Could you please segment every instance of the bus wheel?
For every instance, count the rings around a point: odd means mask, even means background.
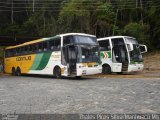
[[[19,67],[18,67],[16,71],[16,76],[21,76],[21,71]]]
[[[12,76],[14,76],[16,75],[16,71],[14,67],[12,67],[12,74],[11,72]]]
[[[61,78],[61,71],[60,67],[55,67],[54,70],[54,76],[57,78]]]
[[[108,65],[103,65],[102,68],[102,73],[105,74],[111,74],[111,67]]]

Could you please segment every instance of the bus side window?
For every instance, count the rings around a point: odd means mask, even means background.
[[[49,41],[49,48],[52,52],[54,49],[54,40],[50,40],[52,41]]]
[[[16,55],[19,55],[20,53],[20,48],[16,48]]]
[[[8,50],[6,50],[5,53],[5,58],[9,57],[8,56]]]
[[[48,42],[43,42],[43,51],[47,51],[48,50],[47,43]]]
[[[71,36],[64,36],[63,41],[63,46],[68,45],[66,44],[70,44],[71,40]]]
[[[37,44],[36,43],[37,52],[42,52],[42,43],[41,42]]]
[[[8,56],[8,50],[6,50],[5,53],[5,58],[9,57]]]
[[[8,57],[12,57],[16,55],[15,51],[16,53],[16,49],[14,48],[11,49],[9,49],[5,51],[5,57],[7,58]]]
[[[55,38],[49,41],[49,49],[52,51],[59,51],[61,47],[61,39],[59,38]]]
[[[24,46],[24,54],[27,54],[28,52],[28,46]]]
[[[28,48],[29,53],[32,53],[32,45],[29,45]]]
[[[7,50],[6,51],[5,57],[11,57],[12,56],[11,53],[11,49]]]
[[[37,44],[30,45],[32,46],[32,53],[38,52],[37,51],[37,46],[38,48]]]
[[[10,49],[9,52],[10,52],[10,56],[12,56],[12,58],[15,54],[15,49]]]
[[[107,51],[111,50],[111,46],[110,45],[109,40],[101,40],[103,41],[99,41],[100,49],[102,51]]]
[[[124,41],[124,39],[122,38],[113,38],[111,39],[113,47],[115,45],[120,45],[125,44]]]
[[[25,54],[25,52],[24,47],[21,47],[20,49],[20,53],[21,55]]]
[[[55,45],[55,50],[59,51],[61,47],[61,40],[62,39],[59,38],[55,39],[55,42],[54,47]]]

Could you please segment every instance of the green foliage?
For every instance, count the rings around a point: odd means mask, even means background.
[[[47,1],[35,0],[34,11],[33,10],[33,1],[26,0],[25,2],[20,1],[16,1],[12,0],[17,4],[14,4],[14,11],[11,17],[11,0],[7,0],[8,8],[9,12],[0,11],[0,17],[1,15],[0,24],[0,35],[5,36],[3,35],[14,36],[18,35],[31,36],[53,36],[57,34],[72,32],[79,32],[93,34],[99,37],[103,37],[115,35],[125,35],[135,37],[138,39],[139,43],[145,44],[151,49],[160,49],[160,8],[156,7],[158,3],[157,0],[153,1],[139,0],[132,1],[122,0],[69,0],[51,0]],[[13,20],[12,22],[11,18],[13,17]],[[23,3],[23,5],[18,3]]]
[[[65,4],[64,5],[59,15],[59,19],[58,20],[63,30],[63,32],[82,32],[87,31],[89,22],[90,12],[88,10],[88,6],[84,5],[85,1],[80,1],[77,5],[77,0],[73,0]]]
[[[114,27],[115,13],[113,7],[110,3],[102,3],[97,7],[96,12],[96,13],[95,17],[97,21],[96,22],[97,26],[99,29],[100,33],[96,35],[103,37],[107,35],[111,34],[111,29],[112,31]]]
[[[148,35],[149,30],[149,26],[145,24],[133,23],[129,23],[129,24],[125,26],[124,30],[124,34],[128,36],[132,36],[136,38],[137,38],[138,42],[142,44],[146,44],[150,50],[151,48],[152,50],[152,45]]]

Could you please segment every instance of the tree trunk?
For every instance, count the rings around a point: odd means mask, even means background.
[[[115,19],[114,28],[116,25],[118,14],[118,8],[117,10]],[[112,34],[114,37],[115,32],[113,28],[113,32]]]
[[[142,12],[143,8],[142,0],[140,0],[141,8],[141,19],[143,25],[143,16]]]
[[[13,25],[14,22],[14,18],[13,20],[14,15],[13,6],[13,0],[12,0],[11,13],[11,22]]]

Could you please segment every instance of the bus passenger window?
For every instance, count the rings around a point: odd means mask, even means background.
[[[42,51],[42,43],[39,43],[35,46],[37,46],[37,51],[40,52]]]
[[[60,42],[61,44],[60,39],[56,39],[55,42],[54,47],[55,45],[55,50],[60,50],[61,46]]]
[[[6,57],[13,57],[15,54],[14,49],[10,49],[6,51],[5,56]]]
[[[28,47],[29,53],[32,53],[32,45],[29,45]]]
[[[37,44],[33,44],[32,47],[32,52],[37,52]]]
[[[8,53],[9,53],[7,49],[5,52],[5,57],[7,58],[8,57]]]
[[[24,47],[20,47],[20,55],[23,55],[24,53]]]
[[[19,55],[20,53],[20,48],[16,48],[16,55]]]
[[[49,48],[52,52],[54,50],[54,46],[53,48],[54,44],[54,41],[52,40],[53,41],[49,41]]]
[[[64,46],[71,43],[72,39],[72,36],[65,36],[63,39],[63,44]]]
[[[52,51],[56,51],[60,50],[61,46],[61,39],[60,38],[56,38],[49,41],[49,49]]]
[[[47,51],[47,42],[44,42],[43,45],[43,51]]]
[[[28,53],[28,46],[25,46],[24,48],[24,52],[25,54]]]
[[[10,49],[9,51],[10,55],[10,57],[13,57],[15,53],[14,54],[14,49]]]
[[[111,49],[110,45],[109,40],[101,40],[103,41],[99,41],[100,49],[102,51],[107,51],[111,50]]]

